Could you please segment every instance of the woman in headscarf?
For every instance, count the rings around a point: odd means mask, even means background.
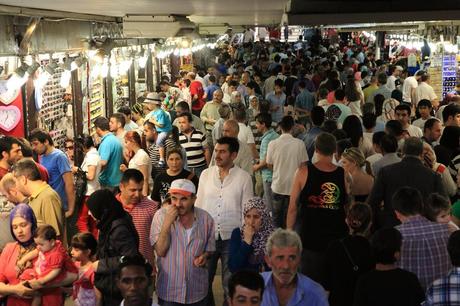
[[[233,273],[242,269],[250,269],[260,272],[268,270],[264,260],[265,252],[265,245],[269,236],[274,230],[272,219],[269,214],[264,201],[258,197],[253,197],[244,204],[243,211],[244,218],[242,227],[234,229],[231,236],[229,255],[229,270]]]
[[[259,113],[259,99],[257,96],[253,95],[251,96],[249,96],[249,107],[247,111],[247,114],[248,122],[252,122],[256,119],[255,118]]]
[[[99,247],[97,254],[98,260],[93,265],[96,272],[95,277],[95,286],[101,291],[103,299],[103,305],[119,305],[123,299],[116,285],[115,277],[121,256],[134,256],[138,255],[139,241],[137,233],[130,216],[123,208],[121,204],[109,190],[104,189],[96,191],[88,198],[87,205],[92,216],[96,219],[99,232],[99,237],[98,241]]]
[[[10,212],[10,231],[15,242],[7,243],[0,256],[0,296],[7,297],[6,306],[25,306],[31,305],[32,301],[31,297],[37,292],[25,286],[25,282],[20,282],[17,268],[17,262],[27,254],[36,249],[34,241],[34,236],[37,229],[37,221],[32,209],[26,204],[19,204]],[[43,289],[39,291],[42,295],[42,304],[49,305],[55,293],[55,289]],[[59,284],[55,284],[52,286],[63,286],[71,284],[76,278],[77,274],[68,273],[65,279]]]

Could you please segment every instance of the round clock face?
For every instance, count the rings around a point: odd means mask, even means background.
[[[7,90],[0,94],[0,102],[6,105],[8,105],[12,103],[17,97],[19,94],[19,90],[21,89],[15,89],[13,90]]]
[[[2,129],[8,132],[12,130],[17,126],[20,121],[21,115],[21,113],[18,107],[17,107],[13,105],[11,106],[0,106],[0,129]]]

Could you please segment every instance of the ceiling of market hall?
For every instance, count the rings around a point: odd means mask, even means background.
[[[197,24],[265,25],[276,24],[286,21],[292,25],[310,25],[356,23],[365,22],[388,22],[438,20],[457,20],[460,12],[460,1],[444,0],[431,1],[407,0],[403,1],[389,0],[170,0],[166,1],[154,0],[58,0],[0,0],[0,5],[78,13],[119,17],[123,17],[127,15],[153,15],[157,16],[172,15],[187,15],[191,21]]]

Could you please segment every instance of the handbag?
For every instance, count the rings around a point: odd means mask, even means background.
[[[343,247],[348,258],[353,267],[354,268],[352,268],[354,272],[358,272],[359,270],[359,266],[357,265],[356,264],[353,259],[346,246],[344,242],[344,239],[341,239],[340,242]]]

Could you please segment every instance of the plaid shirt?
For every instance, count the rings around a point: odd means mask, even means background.
[[[455,267],[448,275],[435,281],[429,288],[426,295],[426,300],[423,306],[430,306],[453,305],[460,305],[460,267]]]
[[[419,279],[421,286],[426,289],[432,282],[446,275],[452,267],[447,250],[447,242],[449,237],[449,233],[447,224],[436,223],[432,222],[421,216],[417,215],[409,218],[407,221],[396,227],[400,232],[403,237],[399,267],[414,273]]]

